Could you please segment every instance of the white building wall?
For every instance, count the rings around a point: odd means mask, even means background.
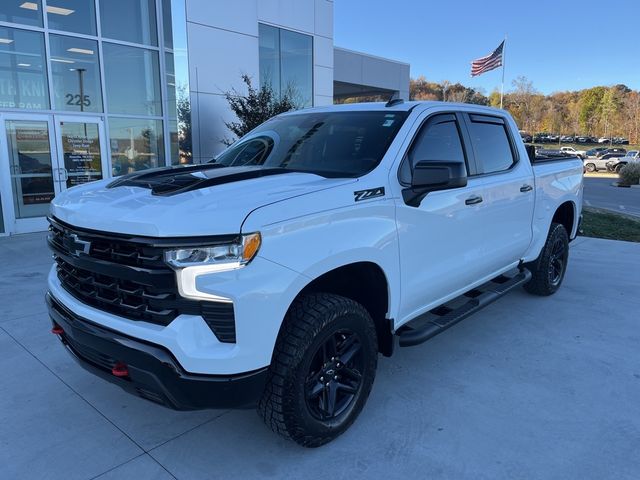
[[[221,140],[230,136],[224,122],[233,120],[233,115],[228,108],[224,93],[234,88],[243,93],[246,91],[240,77],[243,73],[253,77],[254,85],[258,85],[259,72],[258,22],[314,36],[314,105],[325,105],[333,103],[333,0],[236,0],[232,2],[221,0],[187,0],[187,25],[192,113],[192,126],[194,162],[207,161],[224,148]]]

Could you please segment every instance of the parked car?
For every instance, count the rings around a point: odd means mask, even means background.
[[[524,143],[531,143],[533,139],[533,137],[529,134],[522,132],[520,134],[522,139]]]
[[[567,135],[564,135],[560,137],[560,141],[563,143],[574,143],[575,141],[575,137]]]
[[[603,144],[610,143],[612,139],[605,137],[601,137],[597,139],[597,143],[599,144]]]
[[[379,353],[390,357],[396,344],[405,347],[421,344],[518,286],[536,295],[552,295],[561,286],[567,266],[570,239],[575,238],[581,213],[583,184],[582,163],[576,159],[531,160],[512,118],[506,111],[473,105],[393,101],[386,104],[356,104],[305,109],[276,116],[237,141],[211,163],[148,170],[79,186],[60,193],[52,202],[48,242],[56,259],[48,279],[47,299],[54,334],[83,367],[141,397],[178,409],[225,408],[255,405],[270,429],[307,447],[317,447],[344,433],[362,410],[373,385]]]
[[[579,157],[582,160],[586,158],[587,156],[587,152],[583,150],[577,150],[573,147],[561,147],[559,151],[567,155]]]
[[[606,162],[607,171],[619,173],[622,168],[626,165],[631,162],[638,161],[640,151],[632,150],[628,151],[626,155],[618,157],[614,157],[610,160]]]
[[[584,160],[584,168],[586,172],[596,172],[602,170],[608,170],[607,162],[614,158],[623,157],[626,153],[608,153],[601,156],[595,158],[591,157]]]
[[[586,156],[589,157],[596,157],[598,153],[608,149],[605,147],[597,147],[586,151]]]
[[[626,154],[626,149],[617,147],[613,147],[615,148],[607,148],[603,150],[602,150],[596,154],[596,157],[600,157],[604,155],[609,154],[617,153]]]
[[[622,145],[627,144],[627,145],[629,144],[629,140],[623,137],[616,137],[613,139],[613,143],[616,144]]]

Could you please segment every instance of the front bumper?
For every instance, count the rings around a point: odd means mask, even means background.
[[[193,374],[185,371],[167,349],[152,343],[138,340],[98,325],[73,313],[47,292],[46,299],[53,325],[62,329],[58,335],[62,343],[83,368],[119,386],[129,392],[146,399],[179,410],[188,410],[214,408],[241,408],[254,406],[263,391],[267,375],[267,368],[241,374],[221,375]],[[115,365],[126,366],[127,376],[116,376],[113,372]]]

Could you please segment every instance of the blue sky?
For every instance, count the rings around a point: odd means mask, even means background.
[[[513,79],[522,74],[533,81],[534,87],[544,93],[623,83],[634,89],[640,89],[640,0],[535,0],[531,1],[479,0],[334,0],[334,42],[336,46],[356,50],[411,63],[411,77],[422,75],[433,81],[447,80],[485,89],[487,94],[500,85],[501,73],[499,69],[472,79],[470,75],[470,61],[493,52],[507,33],[505,90],[509,90]]]

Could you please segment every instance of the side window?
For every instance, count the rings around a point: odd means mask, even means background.
[[[215,159],[215,162],[227,166],[258,166],[263,164],[273,148],[273,141],[270,137],[264,136],[260,136],[232,146]]]
[[[451,113],[432,117],[421,127],[400,169],[399,176],[400,181],[405,184],[411,183],[411,173],[416,164],[425,161],[452,161],[465,163],[465,156],[456,119]]]
[[[473,115],[470,122],[468,122],[469,132],[476,160],[482,173],[493,173],[507,170],[513,166],[515,161],[506,128],[500,119],[496,119],[496,123],[489,121],[482,121],[474,120]]]

